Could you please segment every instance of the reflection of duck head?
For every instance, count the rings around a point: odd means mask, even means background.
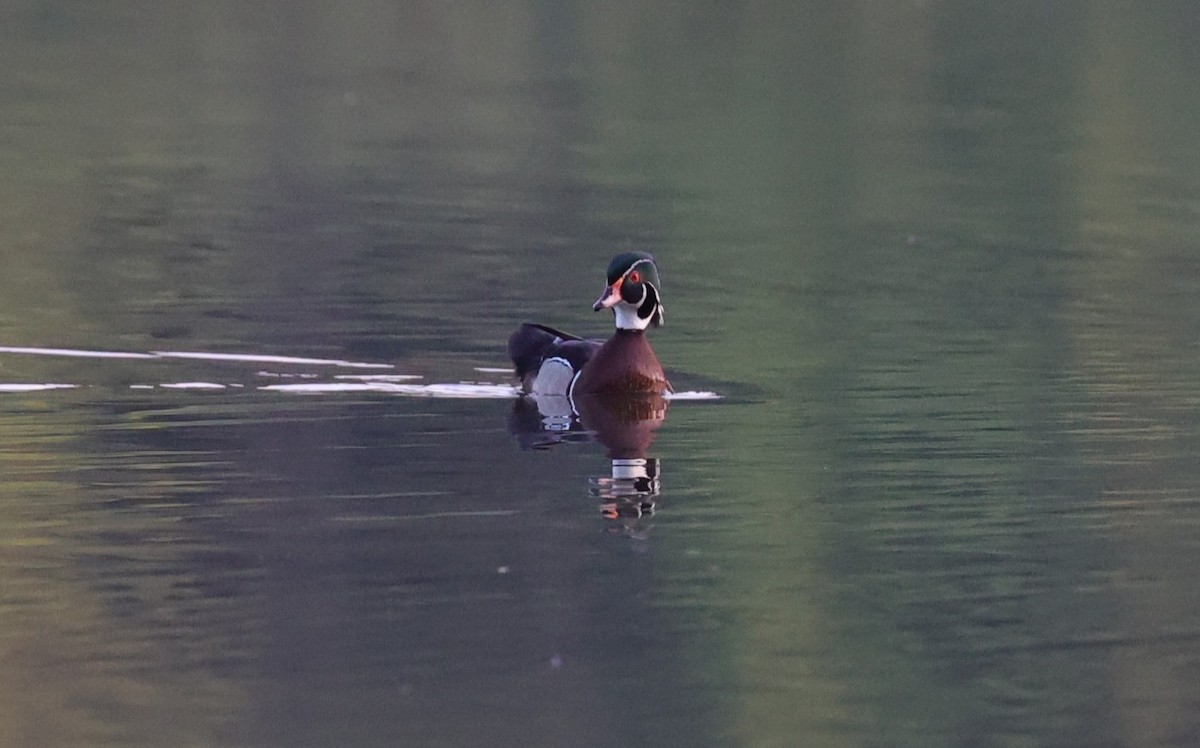
[[[647,456],[657,430],[665,420],[668,401],[660,394],[616,395],[578,395],[574,398],[532,396],[519,399],[509,420],[510,429],[526,448],[547,448],[554,444],[589,436],[607,448],[612,467],[611,476],[591,478],[589,495],[602,500],[601,511],[608,519],[635,518],[653,514],[660,491],[660,465],[658,460]]]
[[[589,495],[602,501],[601,512],[607,519],[636,519],[654,514],[661,489],[659,475],[660,464],[658,458],[632,458],[628,459],[612,459],[612,477],[596,477],[589,480]]]
[[[621,396],[601,395],[580,395],[575,402],[583,426],[593,432],[597,440],[608,449],[612,467],[611,477],[592,478],[590,494],[605,501],[600,510],[609,519],[634,519],[653,514],[660,491],[659,459],[646,457],[657,430],[666,419],[667,401],[659,394]]]

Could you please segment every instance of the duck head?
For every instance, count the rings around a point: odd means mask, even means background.
[[[616,329],[621,330],[643,331],[649,326],[663,325],[663,307],[661,299],[661,283],[653,257],[645,252],[627,252],[614,257],[607,269],[607,283],[603,293],[593,306],[594,312],[608,307],[614,309]]]

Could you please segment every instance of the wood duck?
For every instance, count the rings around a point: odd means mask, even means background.
[[[593,306],[593,311],[613,308],[616,330],[607,341],[584,339],[544,325],[525,323],[510,337],[508,347],[524,392],[531,394],[572,397],[588,394],[660,394],[672,388],[646,338],[645,329],[663,324],[661,284],[653,257],[645,252],[627,252],[614,257],[608,267],[605,289]]]

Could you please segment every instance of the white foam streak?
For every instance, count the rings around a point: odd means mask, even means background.
[[[260,386],[259,390],[301,394],[316,394],[350,392],[372,392],[424,397],[479,399],[510,399],[522,395],[518,387],[508,384],[474,383],[446,383],[414,384],[407,380],[422,379],[419,375],[393,374],[333,375],[336,381],[277,384]],[[103,359],[169,359],[319,366],[365,369],[395,369],[391,364],[359,362],[347,360],[253,354],[230,354],[183,351],[153,351],[149,353],[52,348],[0,346],[0,353]],[[214,390],[244,387],[239,384],[224,384],[200,381],[129,385],[133,389]],[[81,385],[48,383],[0,383],[0,392],[28,392],[77,388]],[[666,398],[673,401],[694,401],[719,400],[722,396],[710,391],[666,392]],[[260,372],[262,376],[309,379],[318,376],[314,374],[275,374]],[[511,370],[506,368],[474,367],[479,372],[512,374]]]
[[[673,401],[692,401],[715,400],[722,399],[722,396],[714,392],[708,391],[687,391],[681,392],[666,393],[665,399]]]
[[[153,351],[148,353],[54,348],[20,347],[0,346],[0,353],[105,359],[180,359],[214,361],[268,363],[319,366],[333,366],[348,368],[393,369],[391,364],[360,362],[338,359],[331,359],[254,354],[231,354],[179,351]]]
[[[26,354],[35,355],[95,358],[116,359],[152,359],[158,357],[154,354],[129,352],[97,351],[90,351],[70,349],[15,347],[0,346],[0,353]]]
[[[348,377],[337,377],[343,381],[264,385],[257,389],[297,394],[317,394],[363,392],[389,393],[399,395],[450,398],[497,399],[509,399],[521,396],[521,390],[516,385],[480,383],[441,383],[423,384],[401,383],[386,377],[363,377],[354,381],[345,381]],[[673,401],[710,401],[722,399],[719,394],[709,391],[686,391],[666,394],[666,399]]]
[[[389,364],[360,362],[337,359],[329,359],[251,354],[224,354],[200,352],[182,352],[154,351],[152,355],[160,358],[217,361],[244,362],[305,365],[324,366],[336,366],[346,368],[390,369],[395,367]]]
[[[363,381],[359,382],[339,382],[265,385],[257,389],[295,394],[315,394],[369,392],[414,396],[449,398],[480,399],[510,399],[519,396],[520,392],[516,386],[508,385],[461,383],[410,384],[382,381]]]
[[[375,375],[335,375],[334,378],[340,380],[372,381],[393,382],[397,382],[424,378],[420,375],[394,374],[379,374]]]

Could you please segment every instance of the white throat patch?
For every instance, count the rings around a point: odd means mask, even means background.
[[[617,329],[628,330],[645,330],[650,324],[651,318],[642,319],[637,315],[638,306],[632,305],[622,301],[613,306],[615,317],[615,325]]]

